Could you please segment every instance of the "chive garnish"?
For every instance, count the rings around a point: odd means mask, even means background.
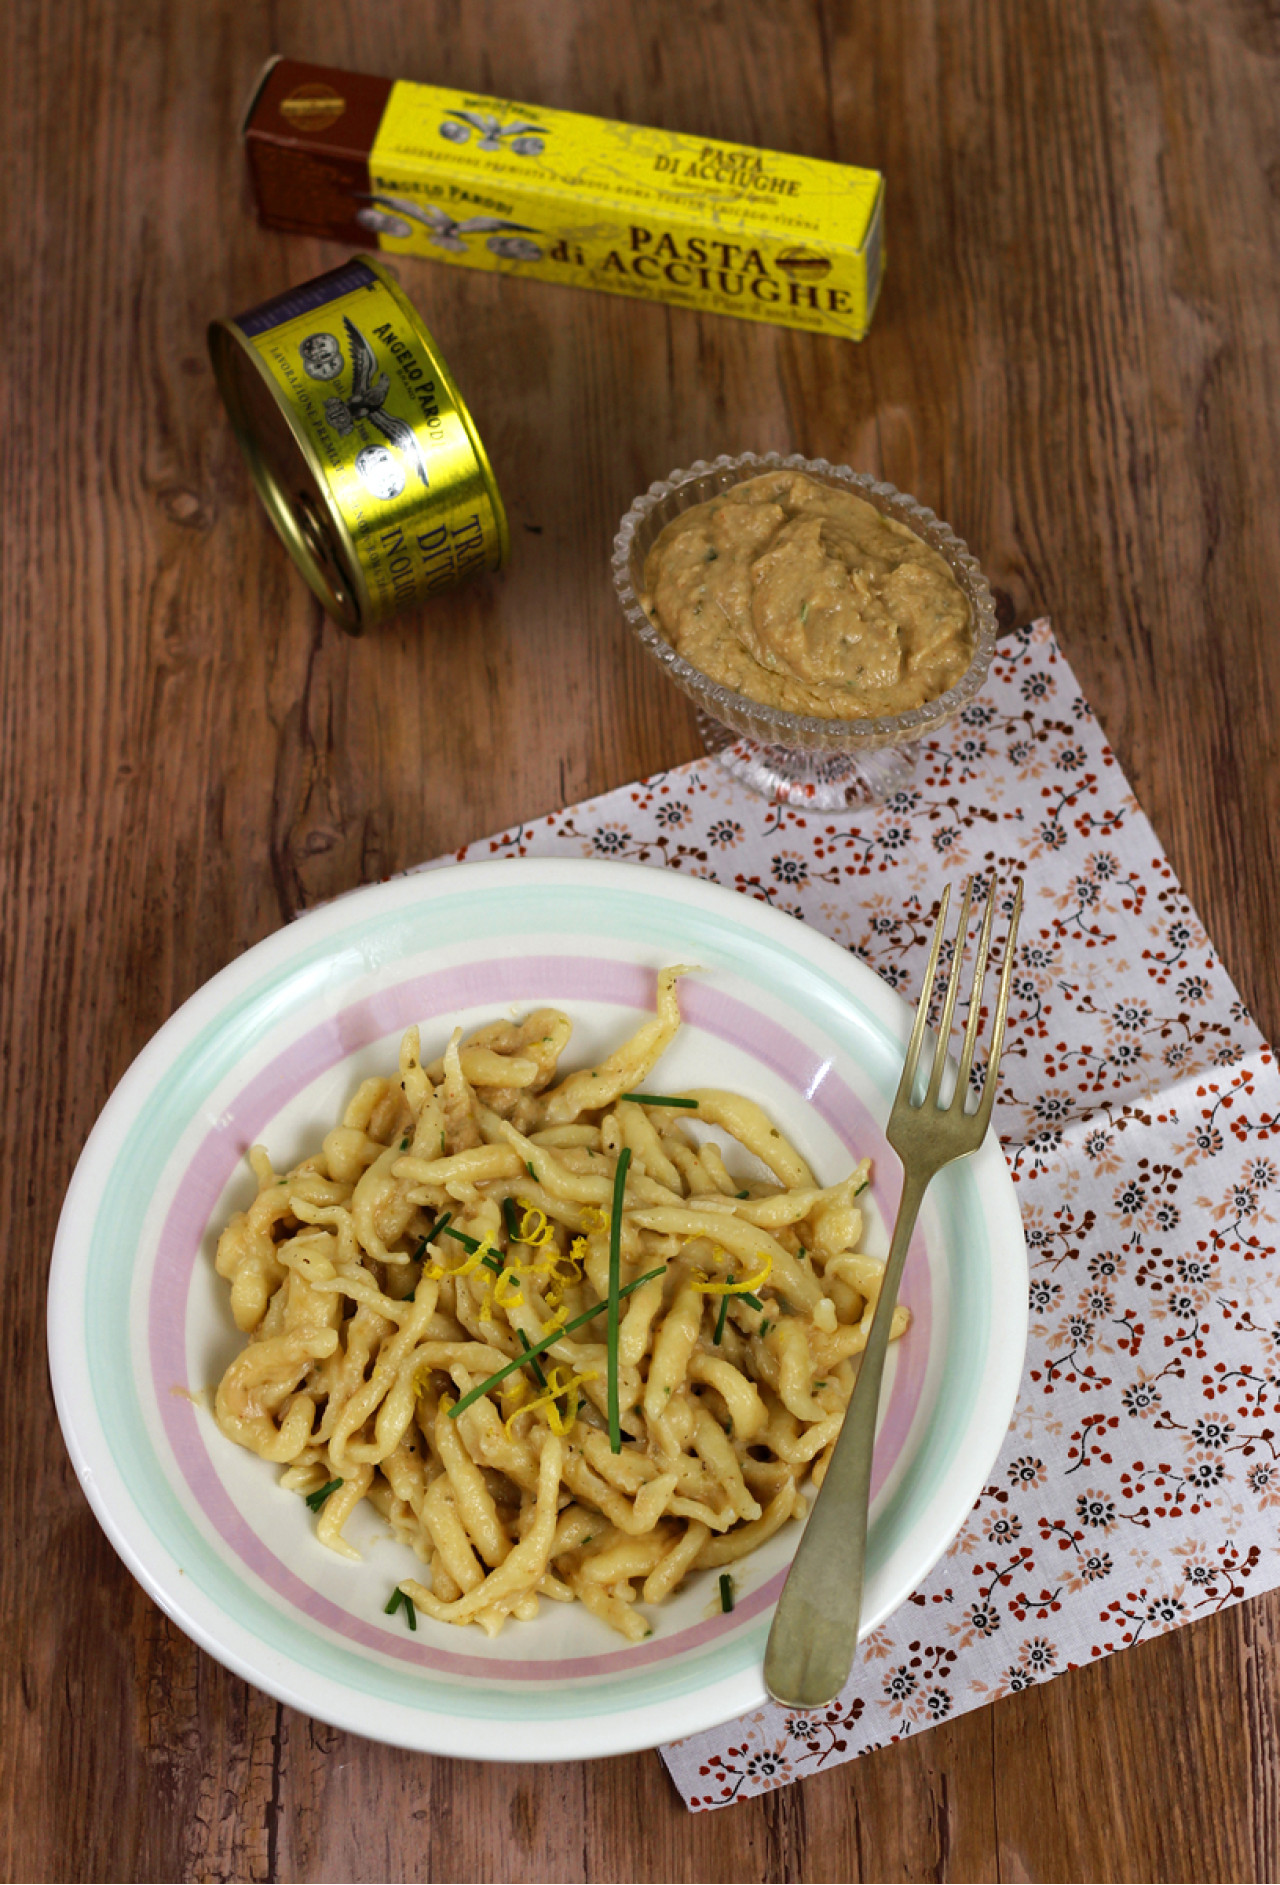
[[[526,1169],[533,1180],[537,1183],[537,1174],[532,1161],[525,1161]]]
[[[724,1614],[730,1613],[734,1608],[734,1596],[732,1576],[726,1572],[722,1572],[718,1578],[721,1609]]]
[[[607,1315],[608,1397],[608,1421],[611,1453],[621,1453],[618,1370],[619,1306],[621,1223],[627,1170],[631,1159],[631,1149],[625,1146],[619,1154],[615,1171],[611,1211]]]
[[[536,1358],[530,1360],[529,1364],[539,1385],[545,1390],[548,1384],[545,1374]],[[523,1329],[517,1329],[517,1335],[521,1345],[527,1357],[530,1353],[530,1344]]]
[[[533,1357],[546,1351],[552,1344],[596,1318],[607,1305],[598,1303],[531,1344],[526,1352],[512,1360],[485,1380],[472,1388],[448,1409],[448,1417],[455,1418]],[[649,1281],[666,1274],[666,1265],[661,1265],[618,1290],[619,1302]]]
[[[750,1194],[748,1190],[741,1190],[736,1195],[738,1200],[744,1200],[749,1198]]]
[[[419,1259],[424,1256],[430,1241],[438,1237],[447,1231],[452,1216],[452,1212],[446,1212],[437,1222],[431,1231],[428,1237],[422,1240],[415,1254],[415,1258]],[[421,1276],[419,1282],[419,1287],[423,1279]],[[416,1299],[416,1287],[414,1294]]]
[[[502,1211],[505,1225],[510,1243],[520,1242],[520,1228],[515,1203],[513,1197],[507,1196],[502,1200]]]
[[[727,1309],[731,1294],[740,1302],[761,1312],[764,1306],[760,1298],[751,1293],[726,1291],[721,1298],[720,1308],[712,1340],[717,1344],[721,1342],[726,1319]],[[732,1285],[735,1279],[731,1271],[727,1277],[727,1284]]]
[[[870,1182],[869,1179],[864,1179],[860,1185],[856,1189],[853,1196],[861,1195],[864,1190],[868,1188]]]
[[[452,1227],[446,1227],[445,1233],[463,1244],[469,1254],[474,1254],[480,1247],[479,1242],[466,1234]],[[499,1259],[490,1252],[481,1259],[483,1266],[489,1269],[496,1274],[500,1274],[503,1267]]]
[[[397,1587],[389,1601],[384,1607],[384,1614],[393,1615],[403,1606],[409,1630],[417,1630],[416,1608],[410,1595]]]
[[[682,1108],[697,1109],[698,1101],[694,1099],[635,1092],[624,1092],[619,1095],[620,1099],[648,1105],[661,1105]]]
[[[319,1512],[326,1500],[345,1483],[341,1478],[336,1478],[306,1496],[306,1503],[313,1512]]]

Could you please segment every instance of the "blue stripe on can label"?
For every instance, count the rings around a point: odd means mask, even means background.
[[[234,323],[248,339],[258,336],[285,322],[318,309],[350,293],[379,284],[372,270],[360,260],[354,259],[300,287],[273,298],[234,318]]]

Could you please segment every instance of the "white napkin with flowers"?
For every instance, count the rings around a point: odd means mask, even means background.
[[[918,991],[938,883],[974,870],[1022,871],[1027,891],[995,1122],[1019,1190],[1031,1261],[1030,1336],[1022,1389],[1009,1435],[974,1512],[930,1578],[867,1642],[839,1701],[808,1716],[773,1707],[663,1748],[672,1777],[692,1810],[710,1809],[793,1781],[1280,1584],[1280,1300],[1272,1244],[1280,1182],[1280,1088],[1273,1057],[1236,993],[1103,738],[1046,621],[1001,644],[987,689],[926,750],[915,784],[882,805],[840,821],[767,803],[730,781],[713,760],[696,761],[462,849],[457,859],[553,854],[618,858],[702,875],[788,910],[855,952],[912,1001]]]

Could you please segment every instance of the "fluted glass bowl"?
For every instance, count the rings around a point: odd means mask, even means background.
[[[698,708],[699,726],[707,751],[738,780],[775,801],[831,812],[847,811],[885,798],[911,781],[921,742],[955,716],[985,685],[996,639],[996,618],[991,590],[968,547],[930,510],[888,484],[846,467],[793,455],[747,453],[698,462],[654,484],[630,506],[614,541],[613,579],[627,621],[644,648]],[[974,631],[973,655],[958,684],[925,704],[896,715],[844,720],[794,714],[762,704],[713,681],[683,658],[650,621],[640,602],[646,556],[662,530],[679,515],[748,479],[776,469],[793,469],[864,499],[888,517],[907,526],[945,559],[970,605]]]

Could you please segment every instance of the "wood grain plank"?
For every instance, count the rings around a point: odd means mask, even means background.
[[[1001,1877],[1028,1879],[1052,1877],[1169,1880],[1238,1879],[1256,1876],[1250,1815],[1249,1743],[1239,1682],[1239,1613],[1228,1613],[1100,1661],[991,1709]]]

